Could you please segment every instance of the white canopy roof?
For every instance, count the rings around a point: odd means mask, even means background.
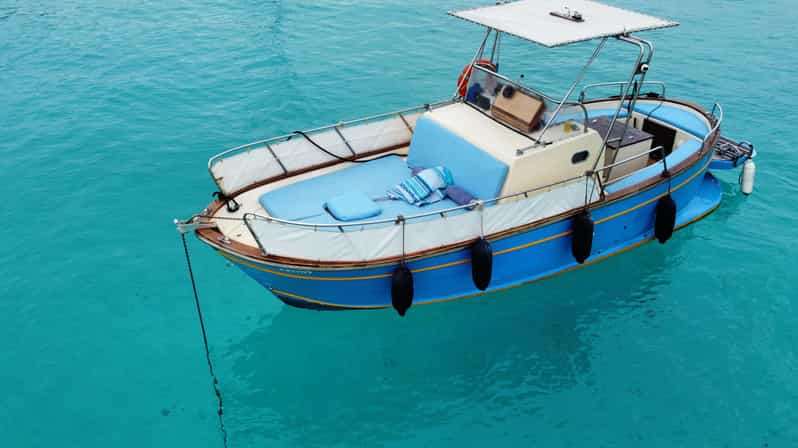
[[[577,42],[641,31],[677,26],[678,23],[587,0],[521,0],[514,2],[459,11],[450,11],[451,15],[469,21],[549,47],[554,47]],[[579,12],[583,21],[575,21],[553,15],[552,13],[566,14],[566,7],[572,12]]]

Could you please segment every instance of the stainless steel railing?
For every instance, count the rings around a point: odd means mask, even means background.
[[[664,149],[661,145],[652,149],[642,153],[633,156],[610,164],[596,170],[596,172],[601,172],[632,161],[655,152],[662,152],[664,156]]]
[[[245,213],[242,219],[262,252],[269,253],[253,227],[253,222],[258,220],[278,224],[302,228],[314,231],[329,229],[336,229],[341,232],[365,230],[369,226],[391,224],[404,226],[410,222],[433,216],[444,218],[455,212],[462,211],[470,212],[480,210],[487,205],[495,204],[503,200],[529,196],[529,195],[583,179],[585,187],[585,206],[604,199],[605,187],[601,179],[603,172],[658,151],[662,153],[661,163],[665,172],[668,170],[667,157],[662,145],[645,152],[602,167],[594,171],[589,171],[581,175],[543,185],[521,192],[499,196],[491,199],[474,201],[472,203],[440,210],[415,214],[410,216],[400,216],[374,220],[349,223],[314,223],[286,220],[269,216],[264,216],[254,213]],[[639,172],[638,170],[612,180],[612,183],[622,180]],[[599,190],[599,196],[595,195],[597,186]],[[588,182],[592,179],[592,185]]]
[[[710,113],[714,120],[715,121],[713,126],[703,139],[703,144],[716,132],[717,132],[724,118],[724,112],[722,107],[718,102],[714,103]]]
[[[472,210],[485,205],[494,204],[502,200],[516,198],[522,196],[526,197],[533,193],[544,190],[581,179],[587,179],[593,177],[595,173],[586,174],[558,181],[521,192],[501,196],[486,200],[478,200],[471,203],[445,209],[411,215],[350,223],[311,223],[281,219],[269,216],[264,216],[253,213],[248,213],[244,214],[244,220],[254,236],[255,234],[249,224],[249,220],[259,219],[264,221],[305,228],[310,228],[315,230],[337,228],[343,232],[345,228],[362,227],[383,224],[406,222],[437,215],[443,217],[453,212],[463,210]]]
[[[310,129],[301,133],[295,132],[256,141],[228,149],[211,157],[208,161],[208,169],[211,176],[216,183],[216,177],[213,172],[213,167],[219,162],[224,159],[255,148],[264,147],[280,167],[284,174],[290,174],[284,163],[272,149],[270,145],[289,140],[298,136],[304,133],[310,135],[327,131],[334,130],[341,138],[343,143],[350,151],[353,157],[357,156],[352,149],[350,143],[342,136],[341,129],[343,128],[378,120],[396,117],[400,118],[412,133],[412,130],[404,116],[407,115],[422,112],[453,103],[452,99],[440,102],[422,105],[390,112],[324,126]],[[217,181],[217,186],[221,187]]]
[[[583,103],[586,97],[586,91],[597,88],[618,86],[621,96],[629,83],[626,81],[619,81],[617,82],[591,83],[583,87],[578,98],[579,104]],[[647,85],[658,85],[661,89],[660,98],[666,98],[666,86],[665,82],[659,81],[645,81],[641,87],[641,88]]]

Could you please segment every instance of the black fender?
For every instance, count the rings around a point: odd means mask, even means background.
[[[412,271],[403,263],[397,267],[392,276],[391,292],[393,308],[398,312],[400,316],[405,316],[408,309],[412,306],[414,293]]]
[[[660,243],[663,244],[670,239],[674,231],[675,227],[677,208],[675,201],[672,198],[670,194],[668,194],[658,200],[655,213],[655,223],[654,232],[655,236]]]
[[[482,291],[486,290],[490,283],[492,276],[492,260],[493,254],[491,244],[484,237],[480,237],[471,247],[471,257],[472,279],[476,288]]]
[[[589,211],[585,210],[574,217],[572,223],[572,254],[575,260],[580,264],[584,263],[591,254],[595,226]]]

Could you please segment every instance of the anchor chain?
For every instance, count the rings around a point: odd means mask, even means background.
[[[223,400],[221,392],[219,388],[219,382],[215,373],[211,357],[204,320],[198,295],[198,292],[188,250],[185,233],[181,232],[180,234],[183,246],[188,270],[193,291],[198,320],[200,325],[206,358],[210,375],[212,380],[213,389],[218,401],[218,407],[217,412],[220,432],[222,433],[224,448],[228,448],[228,435],[225,427],[223,415]]]

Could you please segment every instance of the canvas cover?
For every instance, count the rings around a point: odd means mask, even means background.
[[[245,219],[267,254],[317,261],[370,261],[403,255],[403,237],[405,253],[418,252],[474,239],[483,234],[491,234],[553,216],[584,205],[586,190],[594,192],[591,202],[598,200],[598,188],[594,188],[591,180],[578,180],[561,187],[514,201],[472,210],[452,213],[445,216],[434,215],[418,219],[409,219],[404,225],[391,223],[363,225],[355,227],[313,227],[285,224],[250,215]]]
[[[453,16],[531,41],[547,47],[554,47],[583,41],[641,31],[677,26],[679,23],[588,0],[521,0],[497,5],[450,12]],[[550,13],[564,13],[566,6],[572,11],[578,11],[582,18],[581,23],[554,16]]]

